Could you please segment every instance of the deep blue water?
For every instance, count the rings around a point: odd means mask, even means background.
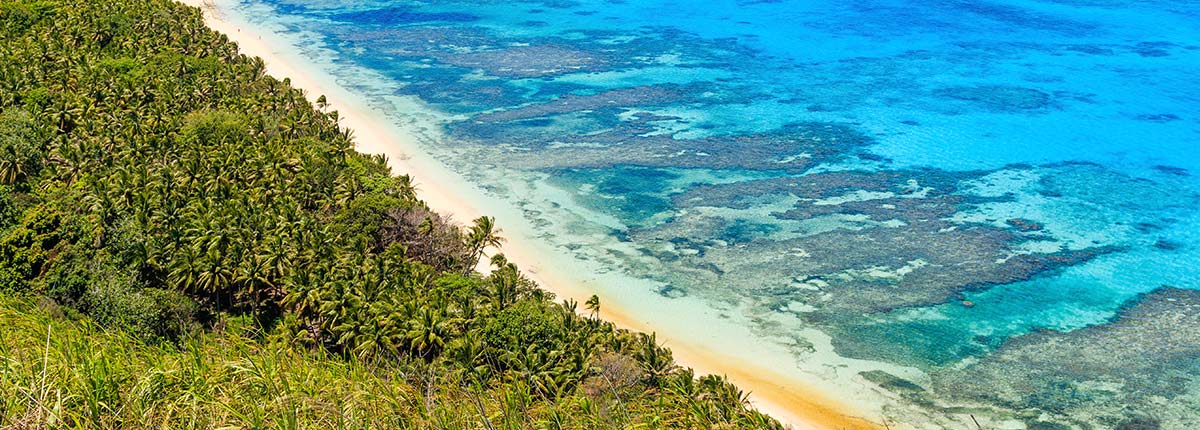
[[[344,84],[379,100],[413,96],[441,115],[430,150],[461,174],[487,186],[493,195],[519,206],[558,243],[590,243],[579,255],[659,283],[663,301],[689,295],[771,323],[756,328],[766,340],[812,326],[830,334],[839,355],[917,367],[928,375],[917,398],[992,405],[1025,424],[1109,428],[1150,419],[1165,428],[1190,428],[1200,414],[1200,321],[1196,321],[1200,269],[1200,2],[1147,0],[869,1],[400,1],[244,0],[239,10],[248,19],[272,23],[322,48]],[[607,249],[597,235],[636,254]],[[534,199],[519,190],[554,190]]]

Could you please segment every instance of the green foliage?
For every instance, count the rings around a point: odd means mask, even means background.
[[[383,157],[354,153],[351,135],[323,100],[315,108],[300,90],[265,74],[263,60],[241,56],[226,38],[205,28],[198,11],[166,0],[61,1],[0,3],[0,402],[0,427],[311,428],[762,428],[775,423],[751,410],[732,388],[679,369],[653,337],[624,331],[596,318],[583,318],[574,302],[558,304],[494,249],[504,240],[492,217],[479,217],[463,228],[419,202],[409,176],[392,176]],[[29,305],[37,297],[57,312],[41,311]],[[482,260],[494,268],[485,276],[475,271]],[[50,314],[66,315],[79,321],[63,321]],[[595,315],[600,301],[585,305]]]
[[[44,266],[51,258],[53,249],[60,243],[61,235],[59,230],[60,216],[58,212],[45,206],[38,206],[25,211],[20,223],[6,233],[0,240],[0,284],[3,288],[0,292],[27,293],[26,283],[42,273]]]
[[[7,264],[2,264],[0,267],[0,291],[5,292],[23,292],[26,290],[25,283],[25,276],[18,268]]]
[[[0,185],[0,232],[4,231],[16,222],[20,214],[20,210],[17,206],[13,192],[12,186]]]
[[[196,328],[195,320],[196,306],[189,298],[175,291],[153,288],[137,289],[127,285],[111,283],[96,284],[86,293],[84,309],[101,325],[116,327],[123,327],[135,336],[152,341],[178,340],[190,330]]]
[[[35,286],[34,290],[61,304],[69,306],[81,306],[86,295],[93,282],[118,282],[111,275],[118,275],[113,268],[106,253],[99,253],[92,255],[86,251],[80,253],[75,247],[68,247],[67,252],[60,254],[58,264],[51,265],[46,273],[36,278],[34,282]]]
[[[553,312],[541,303],[533,300],[524,300],[501,311],[487,323],[483,330],[483,338],[486,343],[496,349],[505,351],[525,349],[529,345],[535,345],[540,348],[546,348],[553,347],[563,335],[563,325],[559,314]]]
[[[371,184],[365,184],[363,193],[338,210],[334,217],[332,225],[339,229],[333,233],[351,240],[369,243],[375,243],[375,239],[387,220],[387,211],[394,209],[411,205],[413,197],[409,195],[399,195],[387,186],[389,181],[375,181]]]
[[[239,115],[223,111],[205,111],[190,114],[184,118],[184,124],[180,132],[180,144],[202,147],[211,147],[225,145],[238,145],[249,139],[248,130],[245,119]]]
[[[99,64],[103,68],[107,69],[112,73],[119,74],[138,73],[143,69],[142,65],[136,59],[127,57],[102,59]]]
[[[0,115],[0,185],[11,185],[37,175],[43,167],[45,160],[44,145],[49,138],[49,134],[41,124],[34,120],[32,116],[26,112],[15,108],[6,108]]]
[[[20,33],[30,28],[40,20],[52,15],[55,7],[51,2],[41,1],[35,1],[33,2],[17,2],[0,4],[0,20],[7,31],[14,33]]]
[[[67,305],[85,313],[101,326],[122,328],[143,339],[152,342],[177,340],[187,332],[196,328],[195,318],[198,310],[193,300],[177,291],[142,287],[136,273],[118,266],[119,262],[105,250],[82,250],[72,247],[61,251],[56,258],[61,262],[50,267],[46,273],[36,279],[36,290],[60,304]]]

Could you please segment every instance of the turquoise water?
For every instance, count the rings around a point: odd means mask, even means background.
[[[457,172],[523,210],[552,244],[612,269],[655,281],[661,301],[692,297],[741,314],[768,343],[812,327],[829,334],[838,355],[914,367],[926,375],[914,385],[877,372],[862,375],[929,415],[963,412],[998,415],[1032,428],[1192,428],[1200,423],[1200,247],[1200,2],[1087,0],[914,2],[563,0],[523,1],[370,1],[266,0],[242,2],[236,10],[248,20],[272,24],[320,49],[342,84],[382,104],[397,97],[417,98],[435,114],[427,149]],[[791,341],[798,358],[806,353],[802,341]]]

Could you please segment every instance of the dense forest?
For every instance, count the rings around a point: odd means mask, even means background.
[[[0,428],[436,428],[441,429],[782,428],[776,421],[749,408],[745,394],[718,376],[698,376],[678,366],[653,335],[629,332],[595,317],[600,301],[558,303],[500,255],[486,252],[503,239],[490,217],[460,225],[427,209],[407,176],[393,176],[382,158],[355,153],[352,131],[340,126],[337,112],[264,72],[263,60],[240,55],[235,44],[204,26],[199,10],[166,0],[0,0]],[[493,268],[486,276],[475,270],[481,260]]]

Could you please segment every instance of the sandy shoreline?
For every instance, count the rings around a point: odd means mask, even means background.
[[[284,41],[267,32],[257,33],[255,29],[222,16],[219,3],[206,0],[180,0],[186,4],[204,9],[206,22],[209,27],[228,36],[245,54],[260,57],[265,61],[268,73],[279,78],[289,78],[292,85],[305,90],[310,99],[325,95],[332,109],[339,110],[344,125],[354,131],[357,150],[361,152],[386,155],[393,171],[410,175],[418,185],[419,196],[433,209],[461,221],[468,221],[486,213],[495,216],[510,240],[503,245],[502,253],[526,270],[527,275],[562,299],[570,298],[582,302],[596,290],[587,286],[588,282],[563,270],[546,270],[546,266],[563,267],[546,263],[552,250],[538,248],[538,244],[518,236],[534,236],[521,227],[520,212],[498,213],[491,209],[486,210],[468,196],[482,196],[480,192],[445,168],[442,163],[420,150],[417,138],[403,132],[382,114],[368,107],[347,89],[329,79],[322,80],[320,71],[307,66],[310,62]],[[852,416],[859,415],[855,408],[813,387],[811,383],[789,376],[790,372],[772,371],[733,355],[680,340],[663,327],[651,324],[613,304],[619,302],[603,296],[602,317],[622,327],[645,332],[655,331],[673,352],[677,362],[700,373],[723,374],[742,389],[751,393],[751,400],[756,407],[797,429],[875,429],[883,426]]]

